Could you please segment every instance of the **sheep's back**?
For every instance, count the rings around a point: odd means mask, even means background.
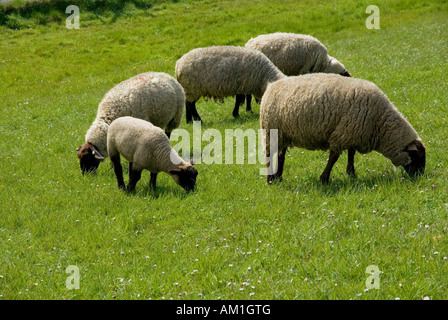
[[[312,36],[292,33],[273,33],[259,36],[251,39],[246,43],[246,47],[258,50],[265,54],[286,76],[293,76],[313,72],[319,72],[327,56],[327,51],[324,45],[318,40]]]
[[[182,110],[184,106],[184,95],[183,90],[177,80],[167,74],[155,72],[149,72],[140,74],[120,83],[111,89],[105,96],[101,102],[99,108],[97,118],[102,119],[109,124],[114,120],[120,117],[129,116],[149,121],[158,127],[165,128],[166,126],[176,114],[179,108]]]
[[[156,160],[160,152],[171,148],[167,137],[162,129],[144,120],[126,116],[116,119],[109,127],[107,141],[109,153],[119,153],[127,160],[134,163],[136,168],[145,168],[153,172],[159,172],[159,164]]]
[[[265,55],[258,51],[242,47],[226,46],[217,46],[213,47],[198,48],[189,52],[179,59],[176,65],[176,77],[185,90],[187,100],[194,101],[202,97],[222,98],[237,94],[248,94],[252,93],[256,96],[261,97],[267,84],[270,80],[274,81],[284,76],[278,69]]]
[[[360,152],[368,152],[375,148],[377,131],[380,126],[379,122],[387,115],[395,111],[393,106],[377,86],[366,80],[344,77],[332,74],[311,74],[303,76],[291,77],[280,80],[270,85],[262,99],[261,114],[261,124],[266,128],[278,128],[281,142],[290,147],[295,146],[312,150],[317,149],[325,150],[331,148],[341,151],[355,146]]]

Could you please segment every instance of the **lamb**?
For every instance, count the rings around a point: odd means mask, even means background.
[[[258,50],[262,52],[287,76],[295,76],[310,73],[335,73],[350,77],[350,74],[343,64],[336,59],[328,55],[326,47],[317,39],[309,35],[277,32],[275,33],[260,35],[249,40],[245,45],[245,47]],[[236,96],[236,99],[241,105],[246,98],[246,110],[250,110],[251,96],[248,95],[244,96]]]
[[[389,158],[395,166],[403,166],[406,172],[411,176],[423,174],[425,168],[426,150],[417,133],[409,123],[376,85],[366,80],[346,77],[334,74],[317,73],[285,78],[269,85],[261,101],[260,114],[260,127],[265,130],[266,147],[265,152],[268,167],[267,182],[271,183],[277,179],[281,180],[285,159],[285,154],[288,147],[297,147],[313,150],[330,150],[327,166],[319,178],[324,185],[329,182],[330,174],[333,166],[342,152],[348,149],[349,156],[346,173],[355,176],[354,161],[355,150],[364,154],[374,150]],[[278,129],[278,145],[270,145],[270,129]],[[277,166],[276,172],[270,168],[274,156],[269,150],[279,150],[276,154]]]
[[[117,118],[112,122],[109,128],[107,138],[107,147],[109,156],[112,162],[119,189],[126,189],[123,179],[122,167],[120,161],[120,154],[129,162],[129,180],[127,191],[134,191],[137,183],[141,177],[142,170],[146,169],[150,171],[150,187],[156,189],[156,180],[158,172],[166,172],[173,178],[176,183],[188,191],[194,190],[198,171],[193,167],[193,163],[188,163],[183,160],[171,146],[169,139],[162,129],[144,120],[128,116]]]
[[[149,121],[155,125],[165,129],[166,134],[169,138],[171,131],[180,125],[185,104],[185,94],[182,87],[175,78],[165,73],[159,72],[147,72],[135,76],[114,86],[104,97],[99,105],[96,118],[87,132],[85,138],[85,143],[76,149],[80,162],[80,166],[83,174],[87,172],[95,172],[100,164],[107,156],[107,133],[110,123],[117,118],[124,116],[131,116]]]
[[[210,97],[216,100],[221,100],[227,96],[253,94],[257,98],[261,98],[268,84],[286,76],[260,51],[242,47],[232,46],[213,46],[211,47],[199,48],[192,50],[184,55],[177,61],[175,69],[176,78],[184,88],[186,97],[186,120],[188,124],[193,120],[202,121],[196,109],[195,103],[201,97]],[[238,118],[240,102],[236,101],[233,112],[233,116]]]

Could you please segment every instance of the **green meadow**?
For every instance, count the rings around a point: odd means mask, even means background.
[[[64,1],[18,2],[0,5],[0,300],[52,299],[108,300],[119,299],[188,300],[241,299],[272,300],[276,299],[393,300],[448,299],[448,104],[448,4],[447,0],[331,1],[264,0],[92,1],[73,1],[80,9],[80,29],[67,29]],[[389,160],[375,152],[355,157],[356,179],[345,175],[347,155],[343,154],[333,169],[330,184],[322,187],[318,177],[325,167],[328,153],[294,148],[287,155],[282,181],[267,186],[261,163],[226,164],[196,163],[199,173],[195,192],[187,193],[166,174],[159,173],[157,190],[148,190],[149,173],[145,170],[134,194],[119,191],[109,158],[101,164],[96,175],[82,176],[75,148],[84,143],[84,136],[95,117],[98,105],[105,93],[119,82],[146,71],[159,71],[174,75],[175,62],[190,49],[214,45],[244,45],[251,37],[277,31],[310,34],[323,42],[331,55],[341,61],[354,77],[367,79],[377,84],[415,128],[427,148],[426,172],[418,178],[412,180],[402,168],[395,168]],[[259,129],[259,105],[253,102],[253,114],[240,109],[240,118],[232,118],[234,98],[230,97],[221,104],[203,98],[196,104],[203,121],[201,130],[216,129],[224,135],[226,129]],[[366,7],[374,3],[380,10],[380,29],[366,28]],[[74,267],[79,271],[79,288],[71,286]],[[180,128],[192,133],[192,125],[185,123],[185,115]],[[369,266],[376,268],[375,278],[368,271]]]

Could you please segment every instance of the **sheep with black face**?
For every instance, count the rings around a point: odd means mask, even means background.
[[[355,151],[366,153],[375,150],[391,160],[395,166],[402,166],[409,175],[419,175],[425,172],[426,150],[417,133],[410,124],[377,86],[367,80],[345,77],[333,74],[316,73],[282,79],[269,85],[262,99],[260,110],[260,127],[266,131],[266,158],[269,169],[274,155],[270,154],[270,150],[275,150],[275,146],[270,146],[270,129],[278,129],[277,159],[278,167],[276,171],[268,171],[267,180],[269,184],[276,179],[281,180],[287,147],[298,147],[311,150],[330,150],[327,166],[319,178],[323,184],[328,183],[332,169],[343,150],[348,150],[348,164],[345,172],[355,175],[354,162]]]
[[[80,166],[83,174],[87,172],[95,172],[100,164],[107,156],[107,134],[110,123],[117,118],[125,116],[131,116],[149,121],[155,125],[164,129],[169,138],[171,131],[180,125],[185,104],[185,95],[182,86],[171,76],[162,72],[147,72],[135,76],[116,85],[105,95],[99,105],[96,118],[88,130],[85,137],[85,143],[76,149],[80,162]]]
[[[165,172],[171,176],[176,183],[189,192],[194,189],[198,172],[194,167],[192,162],[189,163],[183,160],[172,147],[168,138],[162,129],[153,125],[147,121],[127,116],[118,118],[112,122],[109,128],[107,138],[107,149],[114,168],[119,189],[126,189],[123,178],[122,167],[120,161],[120,155],[124,157],[129,163],[129,182],[127,188],[128,191],[133,191],[138,181],[140,180],[142,171],[145,169],[151,172],[150,185],[152,188],[156,188],[156,180],[158,172]]]

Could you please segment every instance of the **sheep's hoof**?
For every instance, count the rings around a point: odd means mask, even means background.
[[[323,176],[322,177],[321,175],[320,180],[323,185],[327,185],[329,182],[329,177]]]
[[[356,178],[357,176],[355,172],[354,171],[352,172],[347,172],[347,175],[351,178]]]
[[[273,184],[275,180],[281,181],[283,180],[282,176],[273,175],[269,175],[268,177],[267,175],[267,182],[269,185]]]
[[[131,193],[135,192],[135,186],[129,186],[128,184],[128,188],[127,186],[126,191],[127,193]]]

